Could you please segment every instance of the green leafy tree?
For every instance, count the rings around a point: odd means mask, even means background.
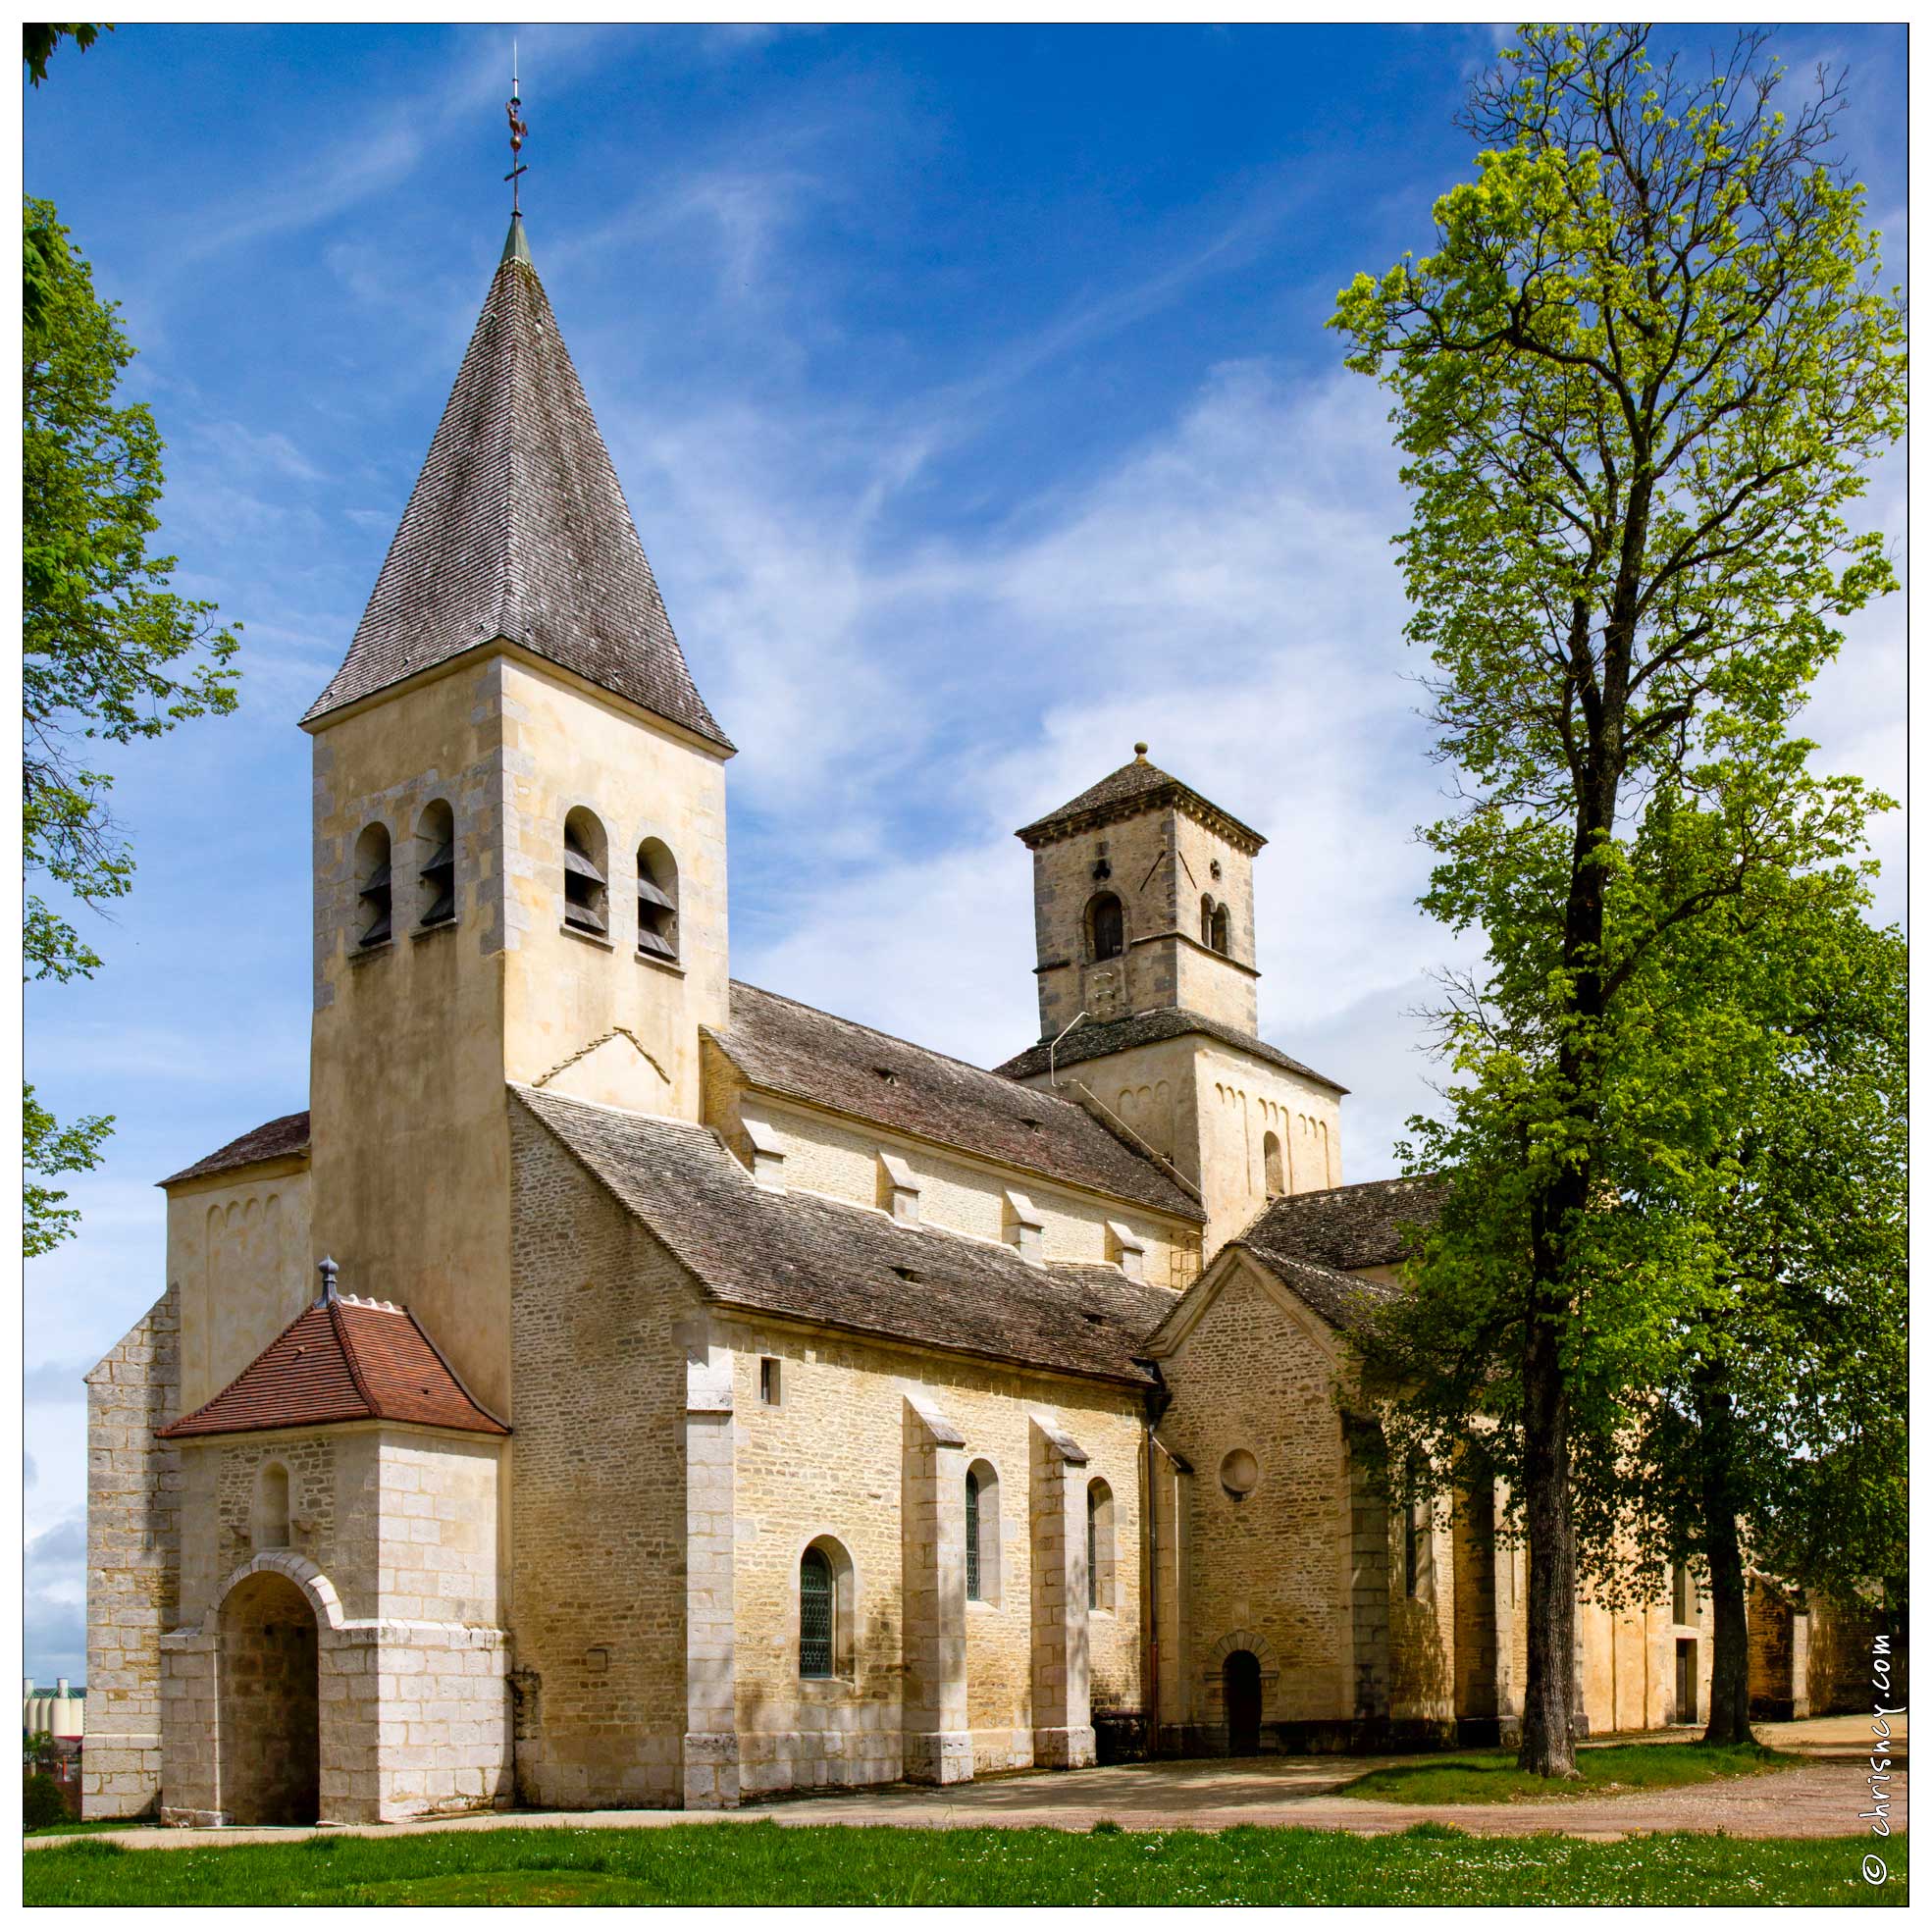
[[[54,887],[65,902],[100,911],[130,891],[134,861],[107,807],[113,778],[102,767],[102,747],[162,736],[186,719],[235,708],[236,635],[216,623],[213,604],[182,597],[169,587],[177,558],[148,552],[163,488],[162,442],[146,404],[118,401],[119,379],[134,352],[49,203],[27,198],[24,211],[26,235],[40,262],[39,295],[24,333],[24,859],[28,877],[23,935],[26,976],[57,981],[92,975],[101,963],[60,901],[49,903],[39,887]],[[112,1121],[94,1117],[63,1129],[26,1090],[26,1160],[29,1174],[43,1177],[92,1167]],[[30,1177],[26,1193],[26,1251],[41,1253],[72,1230],[76,1215]]]
[[[1678,1256],[1649,1241],[1640,1217],[1613,1212],[1604,1078],[1634,980],[1652,947],[1768,867],[1797,873],[1854,841],[1865,808],[1855,785],[1815,783],[1788,728],[1812,677],[1838,647],[1834,620],[1895,584],[1880,535],[1853,535],[1844,514],[1904,421],[1903,304],[1878,284],[1877,236],[1863,226],[1862,194],[1832,159],[1839,90],[1828,78],[1787,117],[1773,104],[1783,75],[1754,32],[1698,76],[1650,57],[1648,28],[1530,28],[1471,96],[1478,177],[1436,202],[1435,251],[1341,290],[1334,324],[1354,339],[1350,365],[1387,385],[1414,514],[1401,546],[1414,644],[1430,652],[1439,755],[1458,770],[1464,807],[1427,833],[1438,859],[1424,904],[1455,929],[1481,928],[1489,948],[1484,976],[1456,990],[1440,1017],[1457,1084],[1422,1151],[1456,1174],[1448,1214],[1425,1249],[1416,1311],[1440,1323],[1436,1346],[1410,1350],[1434,1389],[1414,1402],[1432,1428],[1491,1403],[1511,1434],[1530,1558],[1523,1766],[1572,1775],[1576,1546],[1571,1475],[1573,1424],[1606,1433],[1651,1332],[1685,1290]],[[1666,788],[1694,798],[1724,826],[1733,860],[1677,899],[1632,869],[1632,812]]]
[[[1579,1460],[1585,1538],[1604,1573],[1624,1564],[1654,1588],[1659,1563],[1700,1556],[1708,1569],[1713,1614],[1713,1671],[1706,1741],[1749,1742],[1748,1559],[1785,1580],[1838,1591],[1904,1571],[1906,1434],[1906,947],[1900,935],[1865,923],[1867,894],[1858,867],[1836,865],[1794,877],[1766,871],[1705,918],[1681,926],[1647,961],[1642,1037],[1629,1033],[1613,1080],[1632,1089],[1649,1130],[1625,1140],[1616,1184],[1619,1211],[1644,1221],[1645,1237],[1685,1255],[1682,1314],[1650,1333],[1650,1390],[1612,1436],[1590,1442]],[[1721,830],[1674,803],[1645,823],[1646,861],[1679,882],[1726,857]]]
[[[32,84],[37,87],[45,81],[48,62],[64,37],[72,39],[78,50],[84,51],[94,43],[103,28],[100,25],[52,25],[24,23],[24,58]],[[103,30],[114,31],[112,24]]]

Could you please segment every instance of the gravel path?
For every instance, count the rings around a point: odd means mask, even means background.
[[[1765,1838],[1860,1836],[1868,1829],[1859,1812],[1870,1808],[1868,1725],[1859,1717],[1765,1728],[1761,1739],[1807,1757],[1801,1767],[1673,1789],[1569,1800],[1545,1799],[1509,1803],[1412,1805],[1344,1797],[1338,1787],[1369,1769],[1412,1757],[1302,1757],[1148,1764],[1016,1776],[942,1792],[908,1787],[778,1801],[721,1813],[647,1810],[498,1812],[400,1824],[311,1829],[138,1829],[113,1833],[111,1840],[130,1848],[182,1848],[285,1841],[317,1834],[403,1835],[449,1829],[556,1828],[651,1828],[697,1821],[722,1825],[767,1819],[785,1826],[876,1824],[921,1828],[1052,1827],[1081,1831],[1106,1818],[1129,1829],[1218,1829],[1245,1823],[1344,1830],[1375,1836],[1436,1820],[1483,1836],[1557,1832],[1594,1840],[1678,1829]],[[1906,1828],[1905,1727],[1897,1726],[1890,1818],[1895,1834]],[[49,1847],[62,1839],[27,1840],[29,1850]]]

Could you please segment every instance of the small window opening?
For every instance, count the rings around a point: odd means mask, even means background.
[[[368,826],[359,837],[356,849],[356,871],[362,926],[357,943],[364,948],[388,942],[392,933],[391,841],[387,827],[379,823]]]
[[[571,810],[565,820],[563,844],[564,923],[570,927],[602,936],[607,933],[607,891],[604,864],[604,837],[600,823],[591,811],[581,808]]]
[[[969,1469],[966,1477],[965,1507],[965,1526],[966,1595],[969,1600],[981,1600],[981,1590],[979,1480],[976,1470]]]
[[[1090,949],[1095,963],[1122,957],[1124,950],[1124,916],[1121,900],[1112,892],[1098,894],[1092,901],[1089,908]]]
[[[1201,901],[1201,944],[1212,947],[1213,940],[1214,901],[1211,895],[1203,894]]]
[[[761,1357],[759,1364],[759,1397],[761,1404],[769,1406],[779,1405],[781,1401],[780,1362],[774,1357]]]
[[[637,856],[638,948],[642,954],[674,963],[679,955],[678,909],[678,869],[669,849],[658,839],[647,839],[640,845]]]
[[[271,1462],[262,1469],[258,1479],[257,1501],[253,1542],[257,1550],[287,1549],[290,1544],[289,1478],[287,1468],[279,1462]]]
[[[814,1547],[807,1549],[801,1561],[800,1578],[801,1611],[800,1672],[803,1677],[828,1677],[832,1674],[834,1589],[830,1562],[822,1551]]]
[[[892,1269],[895,1275],[902,1279],[910,1281],[916,1281],[919,1277],[915,1269],[909,1266],[900,1266],[896,1265]]]
[[[1087,1528],[1087,1596],[1089,1610],[1111,1612],[1115,1609],[1115,1538],[1114,1501],[1111,1488],[1105,1481],[1097,1478],[1089,1484],[1086,1500]]]
[[[1228,912],[1226,904],[1216,905],[1213,914],[1210,941],[1213,950],[1225,956],[1230,952]]]
[[[875,1075],[887,1084],[897,1084],[897,1073],[892,1068],[879,1066],[873,1068]]]
[[[1271,1199],[1281,1195],[1284,1191],[1282,1151],[1280,1138],[1271,1130],[1264,1135],[1263,1143],[1266,1194]]]
[[[1697,1620],[1697,1591],[1690,1565],[1680,1562],[1672,1567],[1672,1621],[1679,1625],[1690,1625]]]
[[[1413,1502],[1408,1508],[1405,1520],[1404,1560],[1404,1583],[1406,1595],[1413,1598],[1422,1594],[1429,1550],[1430,1511],[1427,1502]]]
[[[438,800],[426,808],[418,824],[420,925],[427,928],[453,920],[455,911],[454,882],[454,835],[453,812],[447,804]]]

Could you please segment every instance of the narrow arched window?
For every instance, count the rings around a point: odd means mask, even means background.
[[[966,1595],[971,1600],[981,1599],[981,1585],[979,1483],[976,1471],[969,1469],[966,1477],[965,1501],[965,1530]]]
[[[392,933],[391,843],[389,829],[379,822],[366,827],[357,841],[355,870],[357,880],[359,946],[368,947],[388,942]]]
[[[1266,1193],[1271,1199],[1284,1193],[1282,1146],[1280,1139],[1274,1131],[1264,1134],[1263,1149]]]
[[[279,1462],[269,1462],[258,1475],[253,1543],[257,1550],[282,1549],[289,1547],[289,1480],[287,1468]]]
[[[1214,901],[1211,895],[1203,894],[1201,901],[1201,943],[1205,946],[1213,946]]]
[[[427,806],[418,824],[417,837],[420,912],[419,922],[424,928],[447,922],[454,918],[454,829],[452,808],[439,800]]]
[[[1124,923],[1123,911],[1120,899],[1114,893],[1100,893],[1091,901],[1088,913],[1091,957],[1096,962],[1122,957],[1124,950]]]
[[[580,807],[571,810],[565,819],[563,841],[564,923],[572,928],[601,936],[607,932],[606,844],[602,826],[594,813]]]
[[[642,954],[674,963],[679,955],[678,922],[678,872],[674,857],[662,842],[653,838],[643,841],[637,852],[638,948]]]
[[[806,1677],[827,1677],[833,1673],[834,1585],[831,1565],[824,1552],[813,1546],[805,1550],[800,1566],[800,1674]]]
[[[1115,1537],[1114,1504],[1111,1488],[1104,1480],[1096,1478],[1089,1484],[1087,1494],[1087,1584],[1089,1609],[1111,1613],[1115,1606]]]
[[[1229,923],[1227,904],[1220,904],[1215,907],[1212,919],[1210,944],[1214,951],[1226,955],[1229,953]]]

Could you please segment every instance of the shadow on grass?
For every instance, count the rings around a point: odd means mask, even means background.
[[[1481,1751],[1393,1765],[1366,1772],[1335,1793],[1351,1798],[1415,1804],[1472,1804],[1546,1800],[1682,1787],[1800,1766],[1804,1758],[1756,1744],[1714,1746],[1698,1743],[1608,1745],[1579,1749],[1575,1779],[1547,1779],[1519,1769],[1512,1751]]]

